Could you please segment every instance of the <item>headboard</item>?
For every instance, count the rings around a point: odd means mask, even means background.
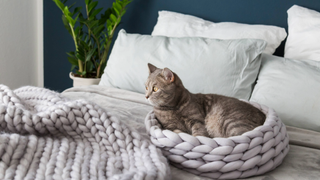
[[[315,10],[320,12],[320,0],[230,0],[135,0],[129,5],[126,13],[122,20],[122,23],[117,30],[124,29],[129,33],[151,34],[153,28],[156,23],[158,15],[158,11],[163,10],[173,11],[196,16],[214,22],[221,22],[225,21],[252,24],[274,25],[283,27],[287,30],[287,11],[291,6],[295,4],[311,9]],[[44,83],[45,87],[55,90],[61,91],[72,86],[72,81],[67,77],[71,66],[67,59],[66,52],[74,50],[74,45],[70,36],[63,26],[61,19],[61,11],[55,5],[53,1],[44,1]],[[108,7],[112,4],[113,0],[99,0],[99,6],[104,7]],[[284,50],[284,43],[275,51],[275,55],[283,56]],[[84,0],[77,0],[77,3],[82,4]]]

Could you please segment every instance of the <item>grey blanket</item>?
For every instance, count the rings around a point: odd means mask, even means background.
[[[48,179],[158,179],[170,179],[170,170],[166,160],[158,149],[154,145],[150,143],[149,139],[140,135],[138,131],[125,124],[112,114],[112,110],[107,108],[104,109],[93,103],[83,100],[70,100],[62,96],[58,93],[42,88],[28,87],[23,87],[13,91],[6,86],[0,85],[0,179],[35,179],[39,180]]]
[[[288,154],[281,165],[274,170],[265,174],[258,176],[249,178],[247,179],[254,180],[308,180],[319,179],[320,175],[320,133],[316,132],[287,126],[287,130],[290,138],[290,150]],[[141,136],[148,138],[144,124],[144,120],[146,116],[153,108],[146,102],[143,94],[136,93],[124,90],[99,86],[89,86],[91,87],[76,88],[72,88],[65,91],[62,95],[69,98],[74,99],[83,98],[94,102],[106,109],[110,109],[112,114],[120,119],[125,124],[138,130]],[[201,177],[176,168],[170,165],[172,179],[177,180],[202,180],[210,178]]]

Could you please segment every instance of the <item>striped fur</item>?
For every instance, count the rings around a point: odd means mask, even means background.
[[[171,130],[175,132],[183,132],[191,134],[195,136],[220,137],[227,137],[240,135],[255,128],[263,124],[265,120],[265,114],[251,105],[234,98],[215,94],[192,94],[184,87],[182,82],[178,76],[167,68],[160,69],[148,63],[149,71],[149,76],[146,82],[146,99],[153,105],[155,114],[163,128]],[[159,90],[154,91],[155,86]]]

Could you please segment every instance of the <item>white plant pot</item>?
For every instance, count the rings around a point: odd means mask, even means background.
[[[72,80],[73,78],[73,87],[89,86],[90,85],[98,85],[101,79],[99,78],[82,78],[73,76],[73,73],[71,72],[70,71],[69,76]]]

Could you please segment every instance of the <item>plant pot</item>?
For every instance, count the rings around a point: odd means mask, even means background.
[[[98,85],[101,79],[102,78],[85,78],[77,77],[73,76],[73,73],[71,72],[70,71],[69,76],[72,80],[73,78],[73,87],[89,86],[90,85]]]

